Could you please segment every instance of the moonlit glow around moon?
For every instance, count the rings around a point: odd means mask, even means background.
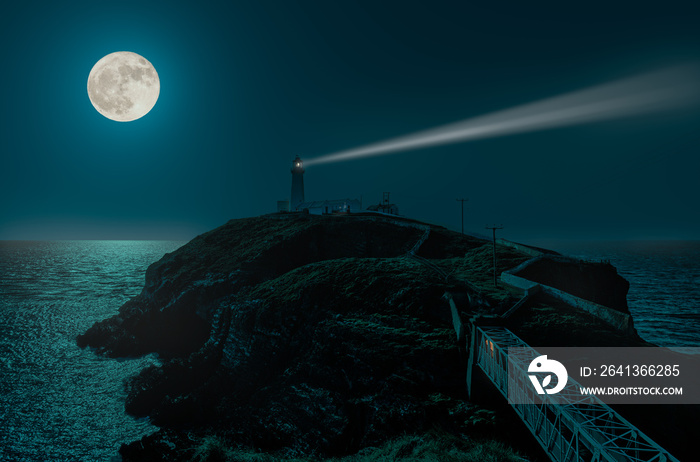
[[[159,96],[160,86],[158,74],[150,62],[138,54],[131,52],[114,52],[100,59],[93,67],[88,78],[87,90],[91,102],[98,112],[109,119],[122,122],[132,121],[140,118],[147,114],[154,106]]]

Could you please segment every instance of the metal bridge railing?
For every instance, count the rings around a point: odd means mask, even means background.
[[[531,360],[540,354],[504,327],[477,326],[472,324],[472,345],[476,350],[475,362],[485,373],[503,395],[509,399],[509,391],[513,394],[509,402],[529,404],[513,404],[514,409],[551,459],[557,462],[603,462],[679,462],[674,457],[596,397],[581,395],[578,383],[570,379],[564,389],[555,395],[537,395],[528,378],[527,368]],[[508,355],[511,347],[517,347],[520,353]]]

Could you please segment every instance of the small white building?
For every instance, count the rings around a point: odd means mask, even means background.
[[[357,213],[362,211],[361,203],[359,200],[346,198],[347,199],[313,201],[303,202],[297,205],[296,211],[301,211],[308,210],[310,214],[315,214],[350,213]]]

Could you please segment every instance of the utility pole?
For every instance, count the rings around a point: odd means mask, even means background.
[[[496,261],[496,230],[499,229],[503,229],[503,225],[497,226],[491,226],[491,227],[487,225],[484,229],[491,229],[493,233],[493,268],[494,286],[498,286],[497,278]]]
[[[463,198],[459,199],[456,199],[456,201],[461,202],[461,232],[463,236],[464,234],[464,202],[470,200],[467,198]]]

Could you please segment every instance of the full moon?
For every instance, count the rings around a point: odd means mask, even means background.
[[[133,121],[146,115],[154,106],[159,96],[160,90],[160,82],[157,72],[150,62],[136,53],[122,51],[112,53],[105,56],[94,65],[89,75],[87,86],[88,95],[92,104],[99,113],[112,120],[123,122]]]

